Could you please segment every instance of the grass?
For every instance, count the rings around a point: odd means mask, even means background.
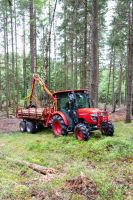
[[[106,137],[97,132],[93,134],[88,142],[78,142],[73,135],[65,137],[54,138],[50,130],[46,129],[45,132],[41,132],[36,134],[23,134],[19,132],[14,134],[0,134],[0,161],[1,165],[0,170],[0,199],[24,199],[28,200],[33,199],[39,199],[39,194],[41,195],[45,192],[46,199],[52,199],[52,195],[57,193],[64,199],[70,199],[70,193],[67,191],[62,191],[62,187],[64,187],[66,180],[76,177],[82,174],[89,177],[96,184],[98,193],[98,200],[119,200],[132,199],[133,191],[131,188],[133,181],[132,175],[133,171],[133,124],[125,124],[121,122],[115,124],[115,137]],[[15,159],[28,161],[32,163],[36,163],[44,166],[57,169],[60,175],[51,177],[50,179],[33,171],[22,166],[10,162],[5,159],[6,156]],[[71,199],[85,199],[84,195],[74,194]]]

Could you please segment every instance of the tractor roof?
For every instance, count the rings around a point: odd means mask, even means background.
[[[89,91],[86,89],[81,89],[79,90],[66,90],[54,92],[53,95],[64,93],[73,92],[80,92]]]

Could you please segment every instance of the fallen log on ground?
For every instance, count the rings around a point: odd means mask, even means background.
[[[45,175],[52,174],[56,174],[57,172],[58,171],[52,168],[48,168],[34,163],[30,163],[26,161],[24,161],[13,159],[8,157],[4,157],[5,160],[13,163],[25,166],[41,174]]]

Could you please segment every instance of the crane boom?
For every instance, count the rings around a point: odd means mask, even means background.
[[[30,102],[32,100],[34,88],[37,81],[38,82],[47,94],[52,98],[53,98],[53,96],[51,92],[46,86],[45,84],[41,79],[38,74],[33,74],[32,83],[32,87],[30,95]]]

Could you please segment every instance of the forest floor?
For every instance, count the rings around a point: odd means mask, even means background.
[[[115,129],[115,133],[114,137],[106,137],[101,135],[99,131],[95,131],[91,136],[88,142],[80,142],[75,139],[74,135],[71,134],[65,137],[54,138],[50,128],[36,134],[24,134],[17,131],[12,134],[4,134],[17,130],[18,128],[19,121],[15,119],[0,119],[0,129],[2,128],[0,136],[0,199],[3,200],[44,200],[42,199],[51,200],[96,200],[94,199],[103,200],[129,200],[133,199],[133,123],[125,124],[122,122],[114,122]],[[29,168],[25,165],[21,164],[22,161],[37,164],[55,170],[53,174],[52,172],[43,175]],[[4,129],[1,125],[4,124]]]

